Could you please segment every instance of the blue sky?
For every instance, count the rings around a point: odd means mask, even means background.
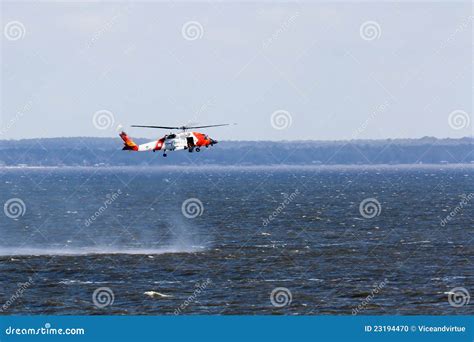
[[[208,132],[219,139],[260,140],[320,140],[437,137],[460,137],[472,135],[472,28],[473,20],[471,2],[415,2],[382,3],[376,2],[292,3],[182,2],[100,3],[67,1],[30,3],[2,2],[2,66],[0,139],[71,136],[114,136],[120,124],[132,136],[156,138],[165,132],[128,128],[133,124],[178,125],[189,123],[212,124],[237,122],[237,126],[213,129]]]

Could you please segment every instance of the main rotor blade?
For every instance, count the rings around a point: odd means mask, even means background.
[[[206,128],[215,127],[228,126],[232,124],[217,124],[219,125],[215,125],[195,126],[183,126],[179,127],[171,126],[163,126],[143,125],[132,125],[131,127],[149,128],[166,129],[170,129],[185,130],[199,128]]]
[[[178,127],[162,126],[156,126],[140,125],[133,125],[130,127],[134,127],[149,128],[166,129],[180,129],[183,127]]]
[[[218,125],[214,125],[198,126],[191,126],[185,128],[187,129],[202,128],[217,127],[224,126],[228,126],[231,124],[220,124]]]

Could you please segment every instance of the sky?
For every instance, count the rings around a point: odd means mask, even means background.
[[[201,130],[220,140],[319,140],[416,138],[427,136],[459,138],[473,135],[472,99],[473,91],[472,74],[473,14],[470,2],[223,2],[27,2],[1,2],[1,86],[0,139],[89,136],[112,137],[122,128],[133,137],[157,138],[167,131],[131,128],[131,125],[166,125],[238,123],[234,126]]]

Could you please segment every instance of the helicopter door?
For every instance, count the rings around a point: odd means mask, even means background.
[[[194,148],[195,145],[193,137],[188,137],[186,138],[187,142],[187,146],[190,150]]]

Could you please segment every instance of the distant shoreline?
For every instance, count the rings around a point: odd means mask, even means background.
[[[196,166],[264,166],[284,165],[293,166],[347,165],[414,165],[419,164],[430,165],[469,164],[474,163],[474,138],[450,139],[439,139],[426,137],[419,139],[355,140],[350,142],[292,141],[281,142],[255,141],[221,141],[218,145],[208,148],[204,148],[199,152],[189,153],[185,151],[169,152],[167,158],[162,157],[163,151],[149,152],[140,152],[122,151],[123,143],[119,138],[59,138],[13,141],[0,141],[0,167],[67,166],[100,167],[117,166],[148,167],[153,165],[157,167],[182,165],[189,167]]]

